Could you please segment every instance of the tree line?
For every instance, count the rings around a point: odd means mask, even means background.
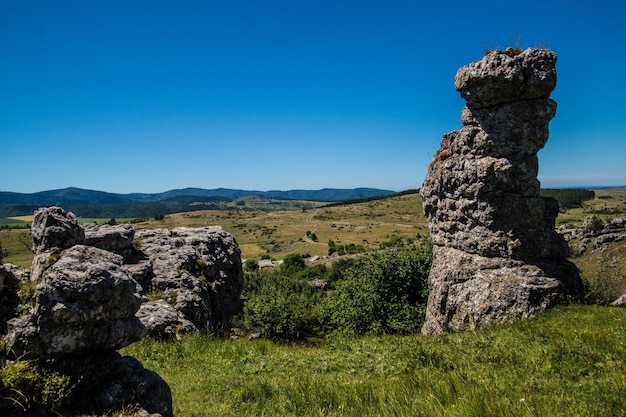
[[[545,188],[547,189],[541,189],[541,196],[554,198],[558,201],[560,209],[563,210],[582,207],[582,203],[587,200],[593,199],[595,198],[595,194],[594,190],[569,188],[559,189]]]

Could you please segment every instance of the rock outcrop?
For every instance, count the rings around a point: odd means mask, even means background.
[[[556,84],[556,55],[549,50],[529,49],[519,53],[510,49],[495,52],[459,70],[455,79],[455,87],[467,103],[462,112],[462,129],[444,135],[441,146],[428,168],[427,176],[420,191],[434,246],[434,259],[430,275],[430,292],[426,317],[422,332],[426,334],[470,329],[518,318],[529,317],[556,303],[582,294],[582,285],[575,266],[566,260],[568,249],[566,242],[554,229],[559,204],[553,199],[540,197],[537,153],[548,140],[548,123],[556,113],[556,103],[548,97]]]
[[[71,213],[66,213],[61,207],[49,207],[37,210],[31,225],[31,234],[33,242],[33,247],[34,259],[31,266],[31,279],[36,282],[40,279],[43,272],[50,263],[54,262],[62,251],[75,245],[84,243],[85,237],[83,228],[79,225],[75,216]]]
[[[123,261],[120,256],[97,248],[81,245],[76,245],[62,252],[58,260],[43,272],[42,277],[35,290],[35,304],[31,314],[24,316],[21,321],[11,321],[7,339],[7,350],[17,357],[32,355],[43,358],[52,358],[62,355],[68,355],[92,351],[116,350],[140,339],[146,334],[146,329],[135,315],[141,303],[137,284],[123,267]],[[36,328],[35,339],[24,338],[21,325],[25,323]]]
[[[70,415],[90,413],[100,414],[130,406],[143,413],[158,416],[172,416],[172,400],[169,386],[155,373],[145,369],[135,358],[123,357],[114,351],[140,339],[148,332],[136,315],[141,303],[140,287],[125,268],[123,257],[110,251],[86,245],[83,229],[72,215],[55,207],[39,210],[35,216],[33,238],[36,255],[33,265],[37,270],[35,292],[30,310],[6,322],[5,353],[1,356],[11,360],[32,360],[44,373],[56,372],[68,379],[72,389],[59,394],[62,400],[52,404],[24,404],[21,398],[12,398],[12,391],[1,402],[9,416],[36,415]],[[1,266],[3,288],[14,294],[19,280],[8,268]]]
[[[140,247],[137,251],[138,263],[145,266],[137,268],[143,277],[139,279],[146,293],[153,292],[162,293],[165,300],[169,303],[200,331],[218,333],[228,329],[231,320],[241,306],[240,296],[243,286],[243,272],[240,250],[233,236],[217,225],[203,228],[188,228],[182,227],[171,230],[141,230],[136,232],[135,237]]]
[[[626,218],[622,217],[612,219],[605,224],[598,216],[587,216],[583,222],[581,227],[577,228],[568,223],[561,225],[558,229],[559,233],[564,237],[567,242],[571,244],[574,239],[579,239],[580,242],[577,247],[572,247],[572,251],[577,255],[582,255],[587,251],[589,244],[593,243],[593,250],[604,250],[610,243],[622,241],[626,238]]]
[[[243,274],[240,250],[234,238],[220,227],[182,228],[171,230],[144,230],[137,232],[129,225],[80,226],[73,215],[56,206],[36,211],[32,229],[34,258],[31,279],[37,284],[29,311],[6,322],[6,357],[10,360],[31,358],[43,367],[68,376],[73,384],[72,392],[51,410],[16,409],[13,415],[56,414],[101,413],[130,406],[142,415],[172,416],[172,400],[169,387],[157,374],[144,368],[136,359],[119,355],[116,350],[142,338],[148,332],[155,337],[170,338],[186,332],[204,332],[219,333],[228,329],[232,318],[241,307],[240,295],[243,287]],[[0,265],[0,296],[3,302],[0,317],[2,324],[13,315],[18,302],[17,289],[22,281],[29,278],[9,266]],[[0,405],[13,403],[9,399]]]
[[[20,269],[10,264],[0,264],[0,334],[6,334],[6,322],[13,317],[14,313],[20,302],[18,295],[19,288],[21,280],[15,271]]]

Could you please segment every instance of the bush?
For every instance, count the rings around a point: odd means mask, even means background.
[[[354,334],[379,333],[409,333],[419,330],[424,319],[428,294],[428,276],[432,260],[432,244],[429,242],[393,247],[364,256],[342,273],[342,279],[335,284],[336,289],[326,298],[321,320],[325,331]]]
[[[248,330],[256,332],[269,339],[287,341],[302,340],[315,335],[318,326],[317,307],[321,294],[310,283],[308,279],[300,278],[297,274],[287,273],[282,269],[277,271],[258,271],[254,273],[247,273],[244,294],[247,299],[244,305],[242,323]]]
[[[256,271],[259,269],[259,265],[257,259],[253,258],[249,259],[247,259],[244,264],[244,271],[248,271],[251,272]]]
[[[329,256],[336,252],[338,255],[342,256],[348,254],[355,254],[364,253],[368,251],[366,247],[362,245],[355,245],[354,243],[350,243],[345,245],[337,245],[333,240],[329,240],[328,245],[329,246],[328,253]]]
[[[280,267],[281,271],[285,273],[296,273],[300,271],[305,268],[305,262],[303,256],[300,254],[294,253],[286,255]]]
[[[264,337],[274,340],[293,341],[339,333],[348,334],[387,333],[410,333],[420,329],[424,319],[428,287],[428,275],[432,259],[432,245],[430,241],[408,243],[373,252],[354,259],[340,259],[329,268],[321,264],[310,267],[305,266],[302,257],[296,254],[288,255],[278,270],[269,270],[246,271],[243,295],[246,300],[240,322],[249,332],[258,332]],[[311,283],[316,280],[324,280],[327,284],[318,289]]]

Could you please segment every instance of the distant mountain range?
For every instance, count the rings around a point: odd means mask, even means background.
[[[223,208],[223,204],[240,198],[256,196],[277,200],[300,200],[330,202],[334,202],[393,195],[394,191],[369,188],[341,189],[301,190],[280,191],[276,190],[268,191],[241,190],[224,188],[212,189],[186,188],[151,194],[143,193],[120,194],[69,187],[64,189],[44,191],[30,194],[9,192],[0,192],[0,217],[18,216],[32,214],[37,207],[56,205],[72,211],[80,217],[139,217],[202,209],[214,209]]]

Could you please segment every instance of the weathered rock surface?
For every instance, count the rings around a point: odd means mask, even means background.
[[[4,334],[6,331],[6,322],[14,316],[14,312],[20,301],[17,293],[19,289],[20,279],[16,274],[17,267],[10,264],[0,264],[0,334]]]
[[[177,337],[180,333],[197,333],[198,329],[179,312],[164,300],[148,301],[142,305],[136,315],[145,327],[151,336],[164,339]]]
[[[60,355],[69,355],[86,351],[115,350],[141,339],[146,333],[146,329],[135,316],[141,302],[137,284],[123,268],[123,261],[121,257],[110,252],[82,245],[77,245],[62,252],[58,261],[45,270],[35,293],[35,306],[32,312],[32,317],[11,324],[11,331],[7,338],[7,349],[18,357],[33,354],[37,357],[48,358]],[[37,330],[35,339],[30,347],[28,343],[16,341],[28,340],[19,333],[31,334],[33,324]]]
[[[84,243],[84,232],[82,228],[78,223],[76,217],[71,213],[66,213],[61,207],[49,207],[40,209],[35,212],[34,219],[31,226],[31,233],[33,241],[33,248],[35,252],[41,252],[53,248],[60,248],[65,249],[75,245]]]
[[[114,351],[143,337],[148,331],[136,315],[142,301],[141,288],[124,264],[124,258],[111,251],[129,255],[132,251],[133,227],[106,227],[99,231],[90,230],[88,240],[73,216],[58,208],[39,210],[36,215],[34,239],[36,278],[37,283],[33,305],[29,312],[7,322],[6,345],[7,358],[33,359],[44,369],[51,369],[70,377],[72,388],[67,398],[44,409],[36,405],[31,408],[12,408],[9,415],[74,415],[89,413],[100,415],[115,409],[131,406],[139,415],[172,416],[172,401],[169,387],[157,374],[144,368],[134,358],[123,358]],[[148,275],[152,270],[148,261],[146,268],[134,268],[134,273]],[[106,249],[83,245],[86,241]],[[19,404],[9,400],[6,404]]]
[[[548,123],[555,116],[556,104],[549,96],[556,84],[556,55],[549,50],[529,49],[519,54],[498,51],[458,70],[454,86],[468,102],[462,113],[463,128],[445,135],[428,171],[420,192],[434,245],[434,260],[430,275],[430,291],[426,319],[422,330],[425,334],[472,329],[494,323],[531,316],[569,297],[582,295],[582,285],[575,266],[567,261],[568,249],[566,242],[554,229],[559,207],[555,200],[540,197],[537,153],[548,140]]]
[[[66,213],[61,207],[50,207],[46,208],[42,208],[36,211],[31,226],[31,232],[33,243],[33,247],[34,259],[31,266],[31,280],[38,281],[48,265],[54,261],[62,251],[75,245],[84,243],[85,236],[83,228],[79,225],[75,216],[71,213]]]
[[[84,227],[85,245],[92,246],[112,252],[117,253],[123,256],[128,256],[132,248],[132,244],[134,237],[135,231],[131,224],[104,225],[98,226],[92,224]]]
[[[171,390],[165,381],[155,372],[145,369],[139,361],[132,357],[122,356],[118,352],[105,351],[95,355],[75,355],[57,360],[52,363],[52,368],[62,370],[72,378],[81,380],[81,390],[72,396],[58,410],[65,415],[101,415],[106,411],[132,407],[138,415],[173,417]]]
[[[176,228],[172,230],[141,230],[136,232],[136,238],[141,246],[140,253],[144,259],[149,260],[152,270],[148,277],[143,279],[144,292],[162,292],[168,302],[199,330],[217,333],[228,328],[230,321],[240,307],[240,296],[243,285],[243,274],[240,250],[233,236],[217,226],[201,228]]]
[[[606,249],[609,244],[626,239],[626,217],[615,218],[605,223],[598,216],[587,216],[583,222],[581,227],[577,228],[568,223],[561,225],[558,229],[559,233],[571,244],[571,240],[580,239],[578,246],[573,248],[574,252],[578,255],[583,255],[587,250],[590,243],[593,243],[593,251]]]
[[[229,327],[231,319],[241,306],[240,295],[243,285],[243,274],[240,250],[233,236],[220,227],[182,228],[171,230],[144,230],[137,232],[129,225],[80,226],[73,215],[57,207],[37,210],[33,226],[34,253],[33,279],[37,284],[32,307],[29,312],[7,322],[6,348],[9,358],[29,358],[72,377],[76,385],[71,392],[76,393],[59,404],[51,413],[66,412],[71,414],[104,412],[132,405],[140,415],[172,416],[172,400],[168,385],[153,372],[146,370],[134,358],[123,358],[113,351],[140,339],[148,332],[157,337],[174,337],[183,332],[208,332],[219,333]],[[16,279],[9,269],[0,265],[0,297],[5,287],[15,294]],[[163,297],[140,306],[146,294]]]

